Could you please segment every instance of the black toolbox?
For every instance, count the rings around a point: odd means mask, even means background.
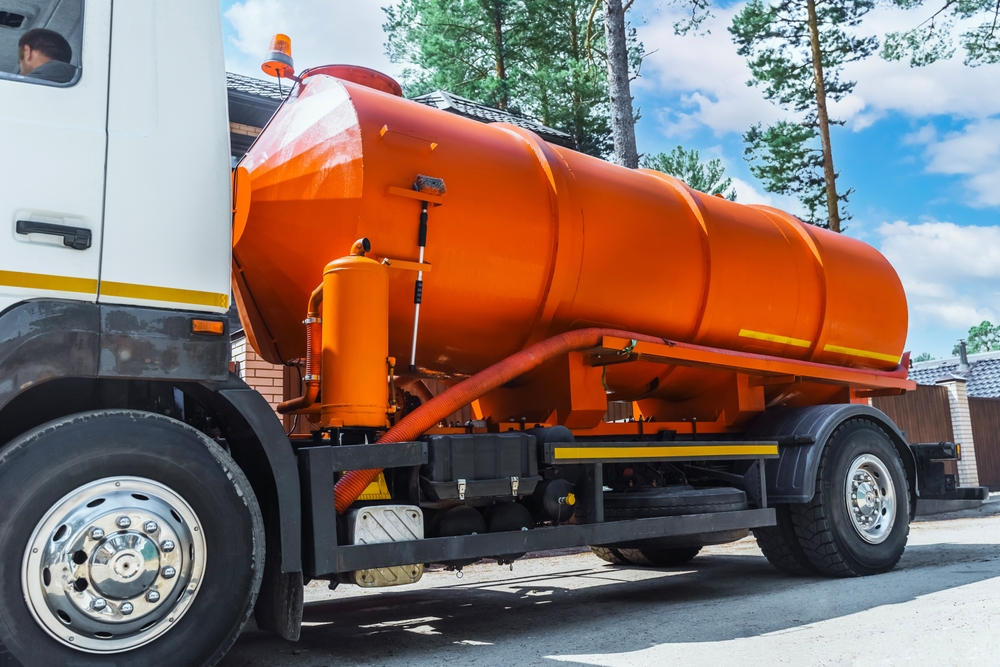
[[[432,435],[424,439],[428,444],[428,463],[420,469],[420,485],[425,500],[435,504],[441,501],[463,501],[481,499],[507,498],[530,495],[541,480],[538,471],[536,437],[523,432]]]

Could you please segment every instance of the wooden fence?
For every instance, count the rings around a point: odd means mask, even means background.
[[[872,405],[885,413],[905,433],[908,443],[954,442],[954,438],[947,387],[936,385],[918,385],[915,391],[911,391],[899,396],[877,397],[872,399]],[[957,462],[945,462],[945,470],[947,474],[957,475]]]
[[[872,405],[886,414],[905,434],[909,443],[953,442],[954,439],[947,387],[935,385],[918,385],[916,390],[898,396],[878,397],[872,399]]]
[[[1000,490],[1000,399],[994,398],[969,398],[969,408],[980,484],[989,487],[991,491]]]

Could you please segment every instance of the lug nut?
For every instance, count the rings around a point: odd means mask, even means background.
[[[116,525],[120,528],[125,529],[131,527],[131,521],[129,517],[125,516],[120,516],[116,521]]]
[[[130,615],[134,610],[133,605],[129,602],[125,602],[120,605],[119,610],[122,615]]]
[[[157,603],[160,599],[160,594],[155,590],[150,590],[146,595],[146,600],[151,603]]]
[[[173,551],[175,547],[175,543],[171,540],[167,539],[169,540],[164,540],[161,544],[161,548],[165,553],[169,553]]]
[[[155,533],[158,529],[158,525],[153,521],[148,521],[144,524],[143,528],[146,533]]]
[[[171,579],[176,575],[176,571],[174,567],[168,566],[162,570],[162,576],[167,579]]]
[[[105,531],[100,528],[93,528],[90,533],[90,537],[94,540],[99,540],[103,539],[105,535]]]
[[[101,598],[97,598],[92,601],[91,606],[93,610],[98,612],[103,611],[107,607],[107,603],[105,599]]]

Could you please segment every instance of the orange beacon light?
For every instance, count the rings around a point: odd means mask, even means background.
[[[279,33],[272,38],[269,52],[261,66],[262,71],[269,75],[280,78],[294,78],[294,65],[292,55],[291,39],[286,35]]]

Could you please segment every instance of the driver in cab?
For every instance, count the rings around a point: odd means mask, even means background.
[[[58,33],[47,29],[38,28],[27,31],[18,41],[18,60],[21,76],[59,83],[71,82],[76,75],[77,68],[71,64],[72,50],[66,39]]]

